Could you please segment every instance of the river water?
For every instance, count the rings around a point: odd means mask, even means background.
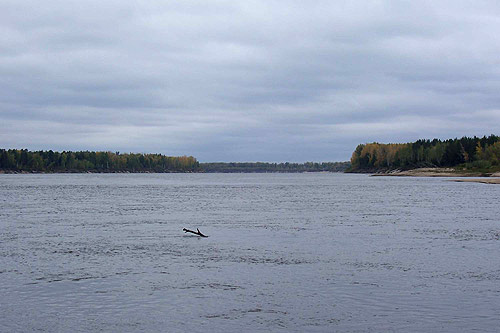
[[[374,332],[496,332],[500,322],[500,186],[471,183],[456,183],[443,178],[408,178],[320,173],[300,174],[80,174],[0,175],[0,332],[136,332],[140,331],[157,332]],[[183,228],[200,229],[208,238],[182,233]]]

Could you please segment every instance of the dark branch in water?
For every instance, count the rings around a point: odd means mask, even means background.
[[[197,227],[197,232],[184,228],[183,227],[183,231],[186,233],[192,233],[199,236],[204,237],[209,237],[205,235],[200,232],[198,228]]]

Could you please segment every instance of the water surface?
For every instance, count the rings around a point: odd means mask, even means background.
[[[470,331],[495,332],[500,326],[500,206],[500,186],[471,183],[455,183],[442,178],[409,178],[320,173],[316,174],[82,174],[0,175],[0,326],[4,332],[46,331],[50,332],[135,331],[202,332],[212,331],[355,332],[381,331],[444,332]],[[183,227],[200,230],[211,237],[203,238],[181,232]]]

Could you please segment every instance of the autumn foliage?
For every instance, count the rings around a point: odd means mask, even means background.
[[[350,171],[371,171],[401,169],[408,169],[420,167],[454,167],[462,164],[464,167],[485,169],[500,166],[500,137],[491,134],[489,137],[484,136],[483,138],[473,137],[474,138],[465,137],[458,139],[451,139],[443,141],[436,139],[432,140],[421,140],[411,143],[384,144],[376,143],[361,144],[357,146],[351,157],[351,167]]]
[[[99,152],[81,151],[77,152],[67,151],[60,152],[46,151],[29,151],[26,149],[8,149],[10,150],[0,149],[0,169],[8,171],[69,172],[179,172],[191,172],[199,170],[199,163],[194,157],[188,156],[173,157],[160,154],[139,154],[129,153],[125,154],[109,152]]]

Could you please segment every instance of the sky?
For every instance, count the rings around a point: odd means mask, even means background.
[[[352,1],[223,1],[173,1],[81,0],[47,1],[0,0],[0,148],[26,148],[32,150],[84,150],[191,155],[203,162],[227,161],[265,161],[270,162],[347,161],[358,144],[371,142],[392,143],[436,138],[445,139],[466,136],[500,135],[500,1]]]

